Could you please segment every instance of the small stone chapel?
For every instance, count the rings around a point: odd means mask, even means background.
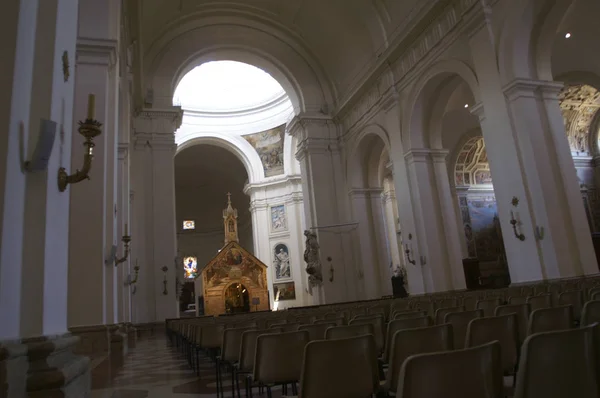
[[[202,292],[204,300],[204,315],[216,315],[269,310],[269,295],[267,285],[267,266],[239,244],[238,229],[238,211],[232,207],[230,192],[228,198],[227,208],[223,210],[224,236],[225,234],[224,246],[212,260],[205,266],[197,279],[196,292]]]

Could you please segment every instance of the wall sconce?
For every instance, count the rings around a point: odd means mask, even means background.
[[[513,212],[512,209],[510,213],[511,215],[510,223],[512,226],[515,237],[521,241],[525,241],[525,237],[523,233],[521,233],[517,232],[517,227],[518,221],[515,217]],[[517,207],[519,203],[519,199],[517,197],[513,197],[511,201],[512,206]]]
[[[126,261],[130,252],[130,245],[131,237],[128,233],[128,227],[126,223],[125,226],[125,233],[123,237],[122,235],[122,242],[124,243],[125,253],[123,257],[119,259],[116,255],[114,258],[114,265],[116,266]]]
[[[85,121],[79,121],[79,125],[78,132],[86,139],[83,145],[87,148],[84,157],[83,167],[80,171],[78,168],[74,174],[68,175],[64,167],[59,168],[58,175],[58,187],[60,192],[64,192],[69,184],[79,183],[85,179],[89,179],[89,170],[90,172],[93,156],[92,149],[95,145],[92,139],[101,134],[101,128],[102,124],[94,118],[95,106],[95,98],[94,94],[90,94],[88,98],[88,112]]]
[[[411,251],[409,248],[408,244],[406,244],[405,247],[405,251],[407,260],[410,264],[415,265],[416,263],[417,262],[413,259],[411,259]]]
[[[136,294],[136,287],[135,285],[137,282],[140,268],[136,259],[136,264],[134,267],[135,275],[133,279],[131,279],[131,275],[128,275],[128,278],[126,282],[125,281],[125,286],[132,286],[132,294]]]
[[[332,259],[331,257],[327,257],[327,261],[329,262],[330,266],[330,276],[329,281],[332,282],[334,281],[334,269],[332,263]]]
[[[164,286],[162,294],[164,295],[168,295],[167,284],[167,275],[168,267],[166,266],[164,266],[160,269],[163,271],[164,275],[163,286]]]
[[[427,264],[426,257],[427,256],[420,256],[420,264],[421,266],[425,266]]]

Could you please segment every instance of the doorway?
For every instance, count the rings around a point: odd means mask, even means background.
[[[234,283],[227,288],[225,292],[225,305],[226,313],[232,314],[233,313],[243,313],[250,312],[250,303],[248,291],[246,287],[240,283]]]

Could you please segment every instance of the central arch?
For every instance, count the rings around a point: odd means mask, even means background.
[[[145,75],[149,77],[147,89],[152,90],[153,106],[170,106],[175,87],[185,73],[203,62],[218,60],[230,60],[254,65],[268,72],[284,87],[294,106],[295,113],[326,113],[335,107],[335,88],[317,61],[304,47],[299,38],[293,37],[286,31],[259,20],[252,21],[232,15],[228,18],[212,15],[200,18],[182,19],[180,24],[165,31],[163,35],[151,45],[145,56]]]

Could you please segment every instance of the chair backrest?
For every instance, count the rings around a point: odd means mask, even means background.
[[[545,308],[532,311],[529,321],[528,328],[528,335],[536,333],[569,329],[573,327],[574,321],[572,307],[568,304],[567,306],[563,306],[551,308]]]
[[[509,305],[513,305],[526,304],[527,302],[527,297],[523,296],[510,296],[508,300]]]
[[[553,303],[552,296],[551,292],[546,294],[542,294],[537,296],[531,296],[527,297],[526,302],[530,304],[531,312],[538,309],[551,308]]]
[[[396,396],[400,398],[434,398],[441,397],[482,398],[504,398],[501,358],[501,350],[499,342],[493,342],[481,346],[459,350],[416,355],[408,358],[402,366]]]
[[[580,324],[583,326],[587,326],[600,321],[600,300],[592,300],[585,303],[582,313],[581,320]]]
[[[322,341],[314,341],[306,345],[300,381],[300,398],[327,398],[334,397],[357,398],[364,398],[376,393],[379,387],[378,367],[375,341],[372,334],[345,339]]]
[[[396,391],[398,383],[399,372],[406,359],[412,355],[426,353],[452,350],[453,346],[452,326],[448,324],[428,327],[399,330],[393,334],[389,359],[389,366],[384,387],[386,391],[391,392]]]
[[[212,349],[221,348],[223,339],[223,335],[225,328],[225,324],[206,324],[208,325],[203,325],[200,337],[200,347],[204,349]]]
[[[431,326],[431,319],[428,315],[420,318],[413,318],[409,319],[393,320],[388,323],[386,333],[386,339],[384,347],[383,358],[383,362],[386,363],[388,362],[392,343],[392,339],[396,331],[407,329],[426,327]]]
[[[309,341],[320,340],[324,340],[327,329],[331,327],[335,327],[336,323],[331,321],[327,323],[322,323],[310,325],[301,325],[298,330],[304,330],[308,331],[309,335]]]
[[[341,326],[345,325],[345,321],[343,317],[338,317],[340,318],[336,318],[332,319],[332,318],[316,320],[313,324],[317,325],[318,324],[332,324],[332,323],[337,326]]]
[[[515,313],[517,317],[517,326],[518,332],[519,346],[521,345],[527,336],[528,325],[530,313],[530,306],[526,303],[521,304],[511,304],[498,306],[495,311],[494,315],[496,316],[507,315],[513,313]]]
[[[254,380],[265,384],[274,383],[286,383],[299,381],[302,368],[304,349],[309,340],[309,335],[308,331],[297,331],[293,332],[286,332],[278,334],[264,334],[257,337],[253,376]]]
[[[484,312],[481,308],[477,310],[458,312],[446,314],[444,319],[444,323],[452,325],[454,345],[454,349],[460,349],[464,348],[465,344],[465,338],[467,333],[467,329],[470,321],[477,318],[481,318],[484,316]]]
[[[374,327],[371,323],[361,324],[360,323],[351,325],[330,327],[326,330],[325,336],[327,340],[342,339],[360,336],[369,334],[374,336]]]
[[[407,312],[395,312],[393,315],[393,320],[406,319],[416,318],[420,318],[424,316],[428,316],[426,311],[409,311]]]
[[[445,315],[449,313],[456,312],[464,311],[464,307],[462,306],[457,306],[459,307],[440,308],[435,311],[435,324],[439,325],[444,323],[444,319]]]
[[[516,368],[519,356],[519,352],[518,329],[517,325],[518,321],[517,314],[511,313],[512,314],[476,319],[472,320],[468,326],[465,344],[466,347],[473,347],[494,341],[498,341],[501,346],[503,370],[505,374],[513,374]]]
[[[267,331],[255,330],[244,331],[242,334],[238,362],[238,367],[239,371],[249,373],[253,371],[256,348],[257,337],[260,335],[269,334],[269,333],[274,334],[281,333],[281,329],[274,328]]]
[[[571,290],[560,293],[558,297],[558,305],[571,305],[573,309],[573,316],[578,322],[581,318],[581,313],[584,303],[584,294],[583,290]]]
[[[441,300],[440,300],[438,304],[438,308],[451,308],[459,306],[457,298],[446,298]]]
[[[238,361],[239,359],[242,337],[243,333],[250,330],[255,330],[257,329],[248,327],[246,328],[238,328],[226,329],[223,334],[223,341],[221,349],[221,359],[224,361],[233,363]]]
[[[374,315],[367,318],[358,319],[354,319],[348,324],[352,325],[359,324],[364,324],[368,323],[373,325],[373,333],[378,350],[382,353],[384,346],[384,334],[385,326],[383,317],[380,315]]]
[[[484,312],[484,316],[493,316],[496,307],[500,305],[501,305],[501,300],[498,298],[494,298],[490,299],[478,300],[476,308],[478,309],[482,309]]]
[[[523,345],[515,391],[514,398],[561,398],[566,397],[589,398],[596,398],[600,396],[600,390],[598,372],[598,352],[595,339],[597,324],[577,329],[549,332],[534,334],[528,337]]]
[[[475,296],[467,296],[462,299],[462,304],[465,308],[466,311],[471,311],[476,309],[477,299]]]
[[[534,297],[535,295],[544,294],[548,292],[548,285],[544,284],[538,284],[533,286],[533,293]]]

